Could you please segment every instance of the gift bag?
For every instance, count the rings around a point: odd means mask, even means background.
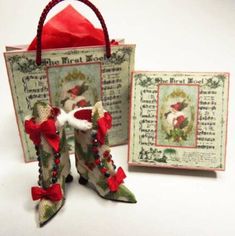
[[[113,120],[112,130],[110,132],[111,145],[127,144],[128,134],[129,87],[130,83],[130,75],[134,68],[134,61],[135,45],[128,45],[116,42],[111,44],[105,22],[102,16],[95,6],[87,0],[78,0],[91,8],[99,19],[103,30],[95,29],[84,17],[81,27],[73,27],[72,23],[62,27],[58,28],[58,25],[54,25],[49,21],[45,26],[45,32],[47,33],[49,27],[53,28],[55,35],[49,35],[42,37],[44,22],[48,13],[55,6],[62,0],[52,0],[45,8],[40,18],[37,31],[37,37],[31,44],[29,49],[36,49],[30,50],[24,46],[9,46],[4,54],[8,73],[9,80],[19,132],[24,154],[24,158],[26,162],[34,161],[36,156],[34,148],[28,137],[25,134],[23,125],[25,116],[32,113],[33,104],[37,101],[50,101],[52,105],[59,106],[68,111],[79,106],[87,106],[92,105],[97,101],[101,99],[105,109],[111,113]],[[59,17],[59,13],[53,22],[63,21],[67,17]],[[75,12],[69,13],[70,21],[73,22]],[[83,30],[80,34],[75,30]],[[66,29],[71,26],[71,32]],[[83,24],[88,25],[84,30]],[[65,44],[60,44],[61,40]]]

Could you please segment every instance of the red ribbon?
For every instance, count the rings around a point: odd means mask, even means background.
[[[35,145],[39,145],[41,142],[41,135],[43,135],[43,136],[52,148],[57,152],[59,151],[60,138],[58,134],[56,134],[56,129],[55,122],[53,119],[49,119],[40,124],[36,124],[34,120],[35,119],[25,120],[25,130],[27,134],[29,134],[30,139],[32,140]]]
[[[99,119],[98,118],[97,125],[98,125],[97,138],[98,142],[102,145],[104,144],[106,133],[107,135],[108,128],[109,130],[112,126],[112,118],[110,114],[111,113],[105,112],[103,117]]]
[[[33,187],[31,188],[31,192],[32,198],[34,201],[37,200],[44,198],[53,201],[60,201],[63,197],[61,189],[60,184],[55,184],[50,187],[46,189],[45,189],[38,187]]]
[[[122,168],[120,167],[119,167],[115,175],[108,178],[107,181],[109,188],[111,192],[116,192],[118,190],[119,186],[119,185],[123,183],[123,179],[127,178],[126,177],[126,176]]]

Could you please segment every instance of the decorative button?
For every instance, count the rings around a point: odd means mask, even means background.
[[[104,175],[107,171],[108,170],[104,167],[103,166],[100,170]]]
[[[92,152],[97,153],[98,152],[98,148],[96,147],[92,147]]]
[[[103,154],[104,157],[107,158],[110,156],[110,151],[106,150]]]
[[[97,133],[98,132],[93,130],[91,136],[94,138],[96,138]]]
[[[57,158],[61,156],[60,152],[58,152],[53,155]]]
[[[95,161],[96,165],[100,165],[101,162],[100,159],[96,159]]]
[[[58,169],[58,165],[55,165],[54,163],[53,170],[53,171],[57,171]]]
[[[56,183],[57,182],[57,178],[55,177],[52,178],[52,183]]]
[[[110,177],[110,175],[107,171],[104,175],[106,176],[104,177],[108,177],[106,178]]]

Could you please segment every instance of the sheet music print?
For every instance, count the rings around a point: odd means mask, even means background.
[[[129,165],[161,166],[165,167],[182,168],[205,169],[212,170],[223,170],[225,165],[226,132],[228,89],[228,81],[229,77],[228,73],[202,73],[180,72],[135,72],[133,75],[132,87],[130,132],[129,149]]]

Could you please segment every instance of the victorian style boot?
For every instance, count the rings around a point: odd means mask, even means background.
[[[40,226],[44,225],[47,222],[58,212],[63,205],[65,200],[65,182],[71,182],[73,178],[70,174],[70,167],[69,152],[64,129],[60,121],[60,110],[52,107],[42,102],[38,102],[34,105],[33,112],[33,116],[25,120],[25,130],[34,144],[36,149],[36,153],[38,157],[39,171],[39,176],[38,187],[32,187],[31,191],[33,200],[40,200],[38,205],[39,221]]]
[[[82,129],[75,129],[75,153],[77,170],[80,175],[79,183],[83,185],[88,185],[94,189],[102,197],[106,199],[125,202],[136,203],[136,199],[133,193],[123,184],[123,180],[126,176],[122,168],[120,167],[115,171],[116,167],[113,162],[108,141],[107,131],[111,128],[112,119],[110,114],[104,111],[101,102],[97,102],[93,108],[79,108],[73,112],[74,123],[83,121],[91,125],[84,125]]]

